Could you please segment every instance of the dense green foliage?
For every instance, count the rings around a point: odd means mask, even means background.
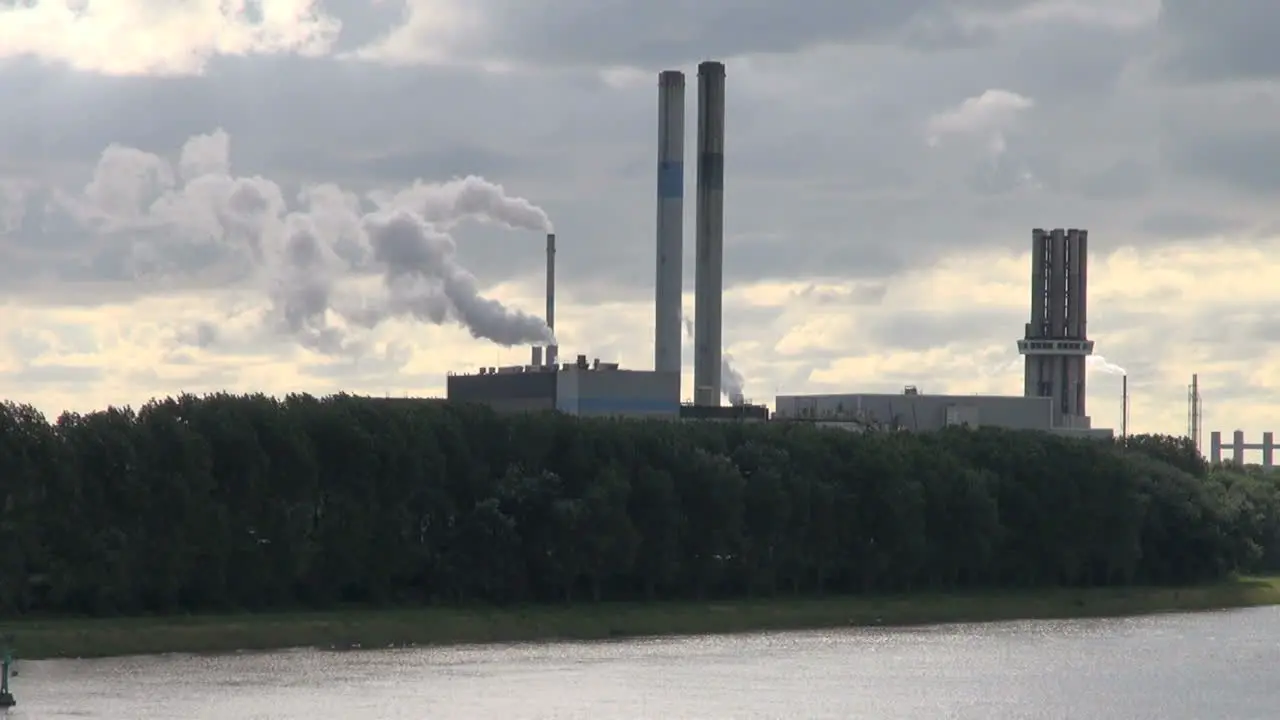
[[[801,424],[581,420],[553,414],[501,417],[481,408],[344,396],[271,398],[219,395],[152,402],[140,409],[64,415],[51,424],[29,406],[0,406],[0,611],[104,614],[325,605],[337,602],[506,602],[595,598],[695,597],[800,592],[877,592],[935,588],[1193,582],[1280,566],[1280,485],[1260,474],[1209,469],[1186,443],[1168,437],[1131,438],[1126,446],[1025,433],[956,430],[932,435],[881,433],[860,435]]]

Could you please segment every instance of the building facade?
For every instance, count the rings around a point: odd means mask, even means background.
[[[450,374],[446,380],[448,399],[454,402],[470,402],[484,404],[500,412],[531,412],[558,410],[572,415],[591,416],[650,417],[678,418],[680,411],[680,373],[630,370],[620,369],[616,363],[587,362],[586,356],[578,356],[577,362],[554,366],[537,365],[484,368],[477,374]]]
[[[1053,428],[1052,399],[1040,397],[929,395],[908,392],[899,394],[845,394],[778,396],[775,402],[775,418],[781,420],[810,420],[826,423],[841,422],[869,427],[927,432],[958,425],[974,427],[993,426],[1012,429],[1049,431]]]

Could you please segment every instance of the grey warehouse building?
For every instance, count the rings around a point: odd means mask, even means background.
[[[817,422],[821,424],[852,429],[872,427],[920,432],[936,431],[949,426],[996,427],[1017,430],[1032,430],[1101,438],[1113,436],[1111,431],[1055,427],[1053,398],[979,395],[935,395],[919,394],[909,387],[903,394],[853,394],[778,396],[775,403],[775,419]]]
[[[548,366],[536,365],[483,368],[477,374],[450,374],[446,380],[448,400],[455,402],[473,402],[487,405],[500,412],[518,412],[556,410],[572,415],[677,418],[680,413],[680,373],[620,369],[617,363],[588,362],[586,356],[579,355],[575,363]]]
[[[909,390],[899,394],[853,394],[777,396],[775,407],[775,419],[839,421],[886,428],[926,432],[954,425],[983,426],[996,426],[1014,429],[1049,430],[1052,426],[1052,399],[1041,397],[935,395],[918,394]]]

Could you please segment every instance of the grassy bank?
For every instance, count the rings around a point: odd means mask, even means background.
[[[28,620],[0,623],[0,637],[13,634],[19,658],[98,657],[171,652],[204,652],[301,647],[336,648],[530,641],[558,639],[589,640],[634,636],[699,634],[877,625],[896,625],[1040,618],[1099,617],[1230,608],[1280,604],[1280,577],[1239,579],[1219,584],[1187,588],[1137,588],[833,598],[638,604],[587,604],[562,607],[528,607],[516,609],[458,609],[346,610],[337,612],[165,618]]]

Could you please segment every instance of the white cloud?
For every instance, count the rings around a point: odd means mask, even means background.
[[[999,154],[1005,151],[1005,133],[1014,127],[1023,114],[1036,105],[1032,99],[1011,91],[999,89],[989,89],[979,95],[965,99],[956,106],[932,116],[927,123],[927,138],[930,145],[939,145],[947,136],[978,136],[984,140],[993,154]]]
[[[190,0],[186,2],[163,0],[35,0],[34,4],[21,3],[0,9],[0,59],[27,56],[65,64],[74,69],[114,75],[177,75],[201,72],[209,59],[216,55],[246,55],[288,53],[318,55],[327,51],[340,30],[340,23],[322,13],[319,0]]]

